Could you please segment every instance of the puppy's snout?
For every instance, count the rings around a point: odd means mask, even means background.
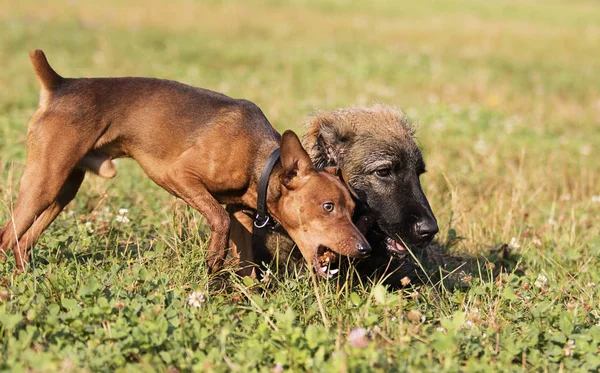
[[[418,238],[422,241],[428,241],[432,240],[434,236],[438,233],[439,229],[436,220],[425,219],[416,223],[415,228]]]

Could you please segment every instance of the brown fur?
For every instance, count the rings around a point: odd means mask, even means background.
[[[314,265],[323,246],[343,255],[361,256],[370,251],[369,245],[351,221],[354,204],[347,189],[337,175],[324,171],[317,171],[294,132],[287,131],[281,136],[275,131],[258,107],[249,101],[233,99],[221,94],[171,81],[146,78],[122,78],[64,79],[49,66],[42,50],[29,54],[42,87],[39,107],[29,124],[26,165],[18,197],[12,217],[0,231],[0,250],[14,250],[18,268],[24,269],[28,259],[29,249],[58,214],[75,196],[87,170],[107,178],[117,174],[111,159],[122,157],[133,157],[153,181],[172,194],[182,199],[205,216],[211,229],[209,245],[209,268],[213,271],[220,269],[225,259],[231,221],[221,204],[227,204],[247,209],[256,208],[258,179],[269,154],[280,145],[282,157],[271,173],[267,202],[268,211],[293,237],[306,261]],[[323,208],[324,202],[334,202],[335,210],[326,213]]]

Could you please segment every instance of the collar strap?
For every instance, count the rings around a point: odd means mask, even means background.
[[[257,208],[254,223],[254,228],[262,229],[266,227],[269,222],[270,218],[267,211],[267,195],[269,179],[272,172],[273,168],[280,157],[280,149],[276,148],[270,155],[262,171],[258,185]]]

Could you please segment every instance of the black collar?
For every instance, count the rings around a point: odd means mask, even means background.
[[[254,250],[263,250],[266,238],[266,229],[272,218],[268,215],[267,206],[267,196],[269,179],[272,172],[273,168],[280,157],[280,149],[276,148],[270,155],[262,171],[258,185],[257,196],[257,207],[253,225],[253,234],[252,245]]]

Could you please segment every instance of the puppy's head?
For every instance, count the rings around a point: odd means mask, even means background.
[[[348,174],[350,183],[374,219],[374,224],[367,236],[372,247],[381,246],[390,253],[405,251],[404,243],[413,249],[423,247],[431,241],[438,230],[437,222],[420,184],[420,177],[425,171],[425,164],[420,150],[414,140],[414,130],[400,111],[384,105],[376,105],[370,108],[358,108],[340,109],[313,117],[309,124],[304,140],[305,147],[309,150],[311,157],[317,167],[338,166]]]
[[[352,222],[352,216],[355,206],[350,193],[343,181],[343,176],[335,168],[317,171],[297,136],[291,131],[285,131],[281,141],[281,163],[283,170],[280,178],[281,188],[281,196],[277,208],[277,214],[279,221],[297,245],[306,261],[315,267],[317,272],[324,275],[331,271],[329,265],[338,254],[351,257],[362,257],[368,255],[371,250],[370,245]]]

